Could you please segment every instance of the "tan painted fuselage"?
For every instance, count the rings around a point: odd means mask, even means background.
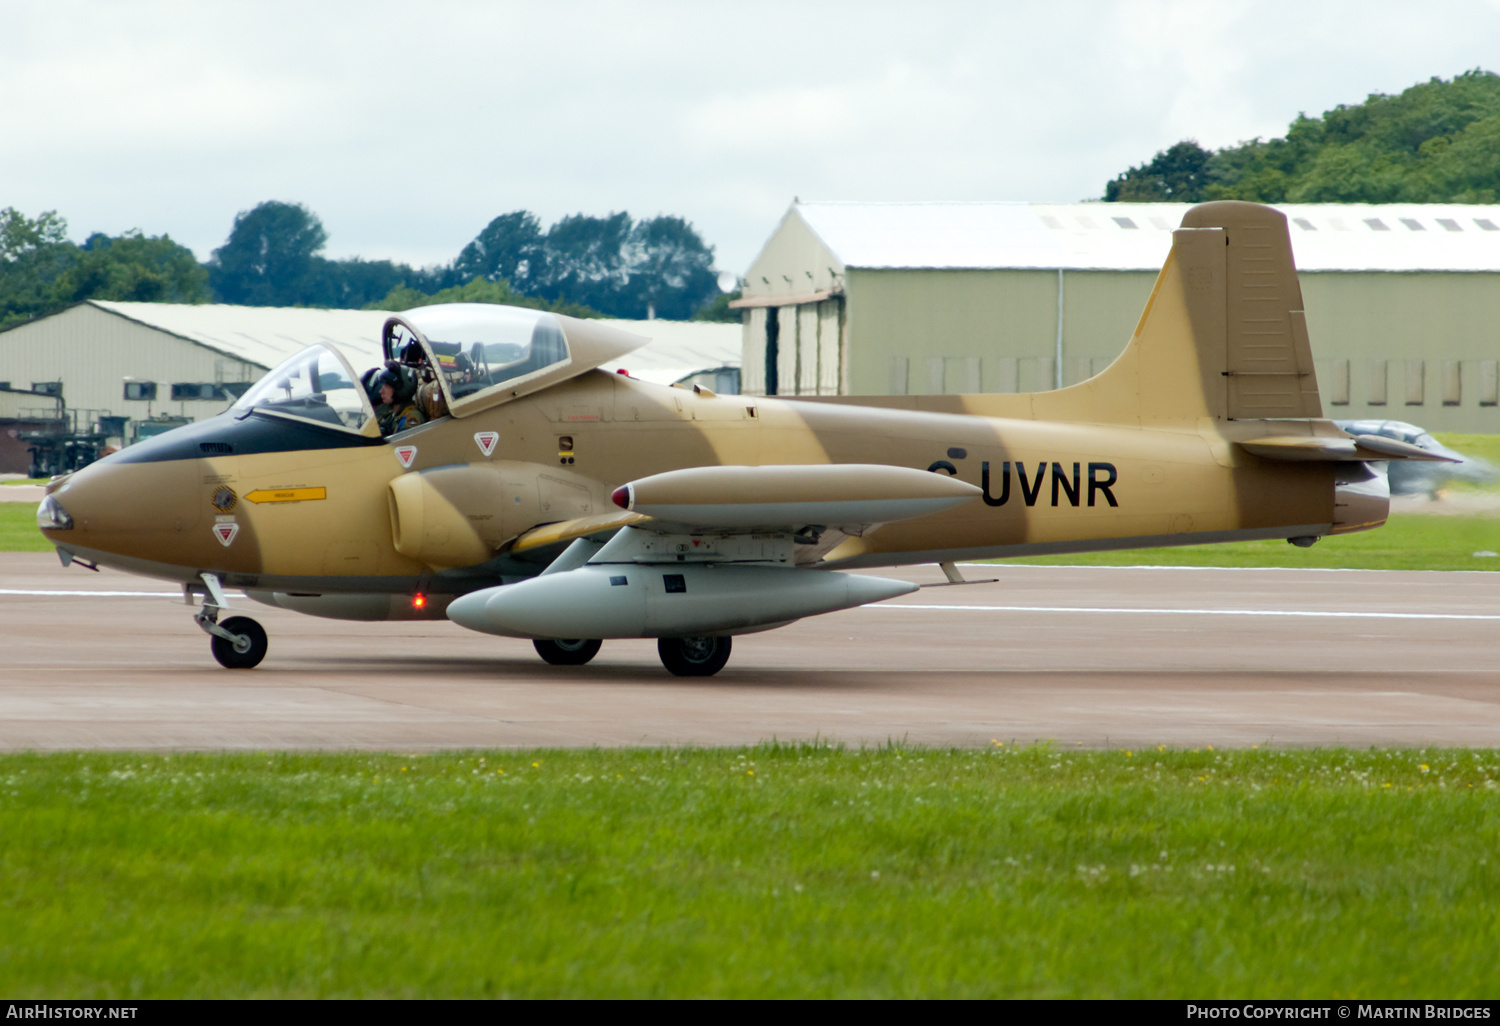
[[[1264,458],[1240,444],[1258,438],[1348,440],[1321,416],[1284,218],[1250,204],[1210,204],[1189,214],[1133,337],[1118,360],[1099,376],[1070,388],[1038,394],[818,400],[725,396],[657,386],[596,369],[460,417],[447,416],[384,440],[337,448],[217,455],[211,444],[197,457],[145,463],[109,459],[54,483],[51,494],[72,519],[71,529],[44,529],[51,541],[80,558],[188,582],[207,572],[244,587],[296,592],[456,593],[539,572],[561,545],[520,550],[516,542],[543,525],[582,521],[617,527],[611,491],[632,480],[689,467],[881,464],[949,474],[982,488],[984,494],[949,510],[805,547],[799,562],[837,568],[1251,538],[1306,538],[1379,525],[1384,508],[1336,503],[1337,461]]]

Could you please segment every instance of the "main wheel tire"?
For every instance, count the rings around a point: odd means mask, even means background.
[[[713,676],[725,666],[730,656],[732,641],[730,636],[714,637],[662,638],[658,639],[658,653],[665,668],[676,676]]]
[[[539,640],[533,642],[536,651],[548,664],[556,665],[577,666],[586,664],[594,658],[602,646],[602,639],[563,639]]]
[[[216,635],[211,637],[211,650],[215,658],[223,667],[233,669],[247,669],[255,667],[263,660],[268,650],[268,639],[265,631],[258,622],[250,618],[236,616],[224,620],[220,625],[226,630],[241,637],[241,643],[237,645]]]

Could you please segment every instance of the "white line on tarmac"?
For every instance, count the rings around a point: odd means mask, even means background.
[[[957,566],[983,570],[1040,570],[1107,571],[1116,570],[1139,571],[1182,571],[1306,573],[1408,574],[1416,573],[1469,574],[1483,574],[1496,575],[1498,571],[1491,569],[1457,570],[1415,570],[1344,567],[1225,566],[1120,564],[1116,565],[1068,564],[974,563],[959,562]]]
[[[77,589],[67,590],[42,590],[0,589],[0,595],[39,596],[121,597],[165,597],[182,599],[182,591],[169,592],[127,591],[94,591]]]
[[[1357,611],[1234,610],[1150,608],[1062,607],[877,603],[861,608],[955,611],[1120,614],[1211,615],[1232,616],[1268,616],[1436,620],[1469,620],[1492,621],[1500,620],[1500,614],[1466,614]]]

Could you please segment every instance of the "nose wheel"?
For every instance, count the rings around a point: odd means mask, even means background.
[[[250,669],[262,661],[268,650],[268,640],[266,632],[258,622],[251,618],[236,616],[227,619],[217,626],[227,634],[232,636],[233,640],[215,633],[210,643],[212,653],[217,661],[227,669]]]
[[[211,652],[222,667],[233,669],[248,669],[260,664],[268,650],[268,638],[264,629],[255,619],[239,616],[230,617],[221,623],[218,619],[221,610],[228,605],[217,575],[205,573],[200,575],[203,582],[203,605],[193,620],[209,635]],[[197,586],[187,585],[184,590],[189,599],[198,590]]]

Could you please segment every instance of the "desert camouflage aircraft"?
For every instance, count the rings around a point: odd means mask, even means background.
[[[390,318],[385,327],[386,366],[361,378],[333,348],[315,344],[269,373],[224,414],[150,439],[50,483],[37,520],[65,563],[106,566],[180,582],[222,665],[256,666],[268,650],[265,630],[243,615],[219,620],[230,587],[260,602],[313,615],[354,620],[448,619],[474,630],[530,640],[549,663],[586,664],[606,638],[657,638],[663,664],[676,675],[709,676],[725,665],[733,636],[914,591],[909,582],[838,571],[937,562],[956,581],[955,560],[1277,537],[1305,546],[1324,536],[1378,527],[1388,514],[1386,460],[1442,458],[1395,439],[1344,433],[1322,416],[1285,217],[1264,206],[1222,201],[1188,211],[1133,336],[1120,357],[1100,375],[1070,388],[1035,394],[785,400],[652,385],[602,369],[646,340],[547,312],[482,305],[432,306]]]

